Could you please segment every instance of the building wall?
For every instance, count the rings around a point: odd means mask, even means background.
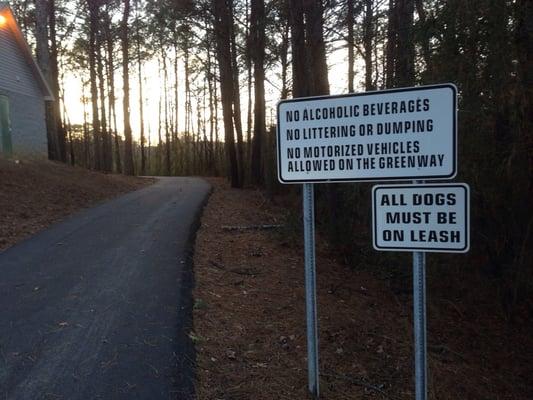
[[[22,94],[8,91],[0,88],[0,94],[5,95],[9,98],[10,115],[11,125],[11,134],[13,150],[13,154],[18,155],[47,156],[47,141],[44,102],[42,98]]]
[[[8,27],[4,26],[0,30],[0,93],[9,97],[10,109],[11,132],[14,154],[47,155],[47,142],[44,103],[44,98],[33,72]]]

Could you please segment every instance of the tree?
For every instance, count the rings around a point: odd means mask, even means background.
[[[52,111],[55,117],[58,152],[58,161],[67,162],[66,149],[66,131],[61,117],[60,104],[60,95],[59,72],[58,60],[59,54],[57,41],[56,22],[56,13],[55,0],[48,0],[48,10],[50,49],[50,64],[49,79],[52,92],[54,96],[54,100],[52,103]]]
[[[257,184],[262,183],[261,163],[262,147],[262,143],[266,134],[265,111],[265,90],[264,86],[265,76],[264,66],[265,50],[265,9],[263,0],[251,0],[251,42],[252,46],[250,50],[251,58],[253,63],[254,79],[254,132],[252,148],[252,157],[251,161],[252,167],[252,179]]]
[[[123,103],[124,125],[124,135],[125,139],[124,148],[124,173],[128,175],[134,175],[133,151],[132,136],[130,120],[129,85],[129,51],[128,20],[130,12],[130,0],[125,0],[123,14],[121,30],[122,54],[123,84]]]
[[[354,0],[347,0],[347,16],[346,21],[348,34],[347,38],[348,54],[348,92],[353,93],[354,91],[354,83],[355,73],[354,69],[355,57],[354,27],[355,21],[355,11]]]
[[[395,0],[389,0],[387,28],[387,35],[386,52],[385,56],[386,60],[386,69],[385,86],[389,88],[393,87],[395,83],[394,81],[395,67],[397,56],[397,41],[398,19],[397,8]]]
[[[97,43],[99,12],[100,5],[97,1],[87,0],[89,13],[89,44],[88,48],[89,54],[88,58],[89,60],[90,87],[92,111],[92,125],[93,135],[94,157],[94,168],[100,171],[103,167],[102,159],[100,121],[99,117],[97,79],[96,62]]]
[[[373,14],[374,0],[365,0],[364,4],[365,8],[363,23],[363,40],[364,50],[365,72],[365,88],[368,92],[375,89],[373,82],[373,73],[372,54],[373,48],[374,26],[374,18]]]
[[[230,12],[231,30],[231,56],[232,58],[231,63],[233,78],[233,117],[235,130],[237,138],[237,153],[239,176],[240,185],[242,186],[244,181],[244,171],[245,167],[244,160],[244,149],[243,134],[241,112],[240,93],[239,70],[237,55],[236,32],[236,27],[234,21],[234,4],[233,0],[229,0],[228,3]]]
[[[396,46],[395,75],[395,86],[402,87],[410,86],[414,85],[415,79],[415,55],[413,25],[414,0],[397,0],[396,9],[398,31],[396,36],[397,40]]]
[[[323,10],[322,0],[308,0],[305,7],[307,46],[309,64],[311,75],[311,95],[324,95],[329,94],[329,88],[328,69],[326,57],[326,49],[323,32],[324,31]]]
[[[228,168],[232,187],[241,187],[240,175],[238,168],[233,127],[233,115],[232,108],[234,88],[230,43],[231,37],[231,24],[232,26],[230,0],[213,0],[213,7],[215,14],[214,24],[216,41],[216,49],[220,76],[221,98],[223,113],[226,155],[228,160]]]
[[[293,97],[302,97],[310,95],[309,88],[307,83],[308,71],[307,55],[305,39],[304,13],[303,0],[288,0],[289,20],[291,35],[292,65],[293,93]]]
[[[118,173],[122,173],[122,168],[119,139],[117,129],[116,105],[115,82],[114,42],[115,36],[111,19],[108,10],[104,15],[103,28],[104,26],[105,44],[107,52],[107,84],[109,92],[108,95],[109,123],[110,130],[108,134],[113,136],[114,144],[114,155],[115,169]],[[111,122],[113,124],[111,130]]]
[[[103,32],[100,31],[97,36],[97,41],[96,60],[98,81],[99,83],[98,87],[100,98],[100,131],[102,142],[102,170],[106,172],[112,172],[112,146],[111,137],[108,128],[106,113],[105,91],[106,81],[104,77],[104,62],[102,52],[104,49],[104,43]]]
[[[49,12],[47,0],[35,0],[35,33],[37,61],[42,72],[50,87],[53,89],[52,80],[49,43],[48,22]],[[45,106],[48,146],[48,157],[53,160],[60,160],[62,155],[58,139],[58,128],[56,107],[58,103],[58,92],[52,89],[54,96],[56,96],[54,100],[45,102]]]

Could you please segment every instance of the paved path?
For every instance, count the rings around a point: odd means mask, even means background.
[[[190,399],[193,392],[194,349],[187,333],[191,323],[191,300],[192,272],[190,266],[190,241],[201,206],[209,190],[209,185],[203,180],[192,178],[162,178],[156,184],[79,213],[0,254],[0,398],[32,400],[47,399],[83,400],[98,399]]]

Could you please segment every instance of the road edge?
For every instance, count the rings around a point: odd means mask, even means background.
[[[214,191],[214,186],[206,180],[202,178],[198,178],[205,182],[208,186],[208,190],[203,199],[200,203],[193,217],[185,247],[185,262],[182,274],[182,279],[180,293],[181,305],[178,311],[178,320],[183,322],[184,329],[180,331],[180,336],[179,340],[183,342],[187,353],[180,357],[182,363],[191,362],[185,369],[181,364],[179,370],[185,372],[184,376],[178,377],[178,387],[183,387],[185,392],[180,395],[188,395],[188,398],[179,397],[179,399],[188,400],[196,399],[196,386],[197,374],[196,370],[197,364],[196,356],[197,354],[194,330],[194,317],[193,313],[194,303],[194,291],[196,284],[194,257],[197,234],[201,225],[201,219],[205,208],[208,203],[210,198]]]

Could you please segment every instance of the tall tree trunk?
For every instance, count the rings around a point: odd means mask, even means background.
[[[174,43],[174,108],[174,126],[172,132],[173,150],[173,154],[175,158],[174,167],[174,174],[177,174],[178,169],[179,157],[178,153],[179,147],[179,86],[178,63],[178,48],[177,43]]]
[[[515,127],[512,131],[510,158],[506,163],[508,180],[511,184],[510,192],[506,196],[506,201],[510,200],[512,221],[510,223],[513,257],[512,264],[513,268],[511,304],[509,305],[512,321],[520,312],[516,307],[519,300],[528,294],[528,283],[524,283],[533,271],[530,261],[533,255],[533,211],[531,207],[531,198],[533,198],[533,152],[524,149],[533,149],[533,4],[526,0],[518,0],[515,7],[516,26],[514,36],[517,57],[516,64],[516,78],[514,92]],[[490,4],[492,12],[496,13],[500,19],[505,12],[502,8],[506,6],[502,4]],[[500,27],[492,34],[499,34],[498,30],[509,25],[499,22]],[[511,57],[502,56],[510,60]],[[499,102],[506,102],[503,98]]]
[[[293,90],[293,97],[303,97],[309,95],[308,74],[305,38],[304,13],[303,0],[287,0],[289,4],[288,6],[291,34],[292,64]]]
[[[219,105],[218,87],[218,83],[216,71],[217,69],[217,63],[215,58],[213,69],[213,92],[214,114],[214,120],[215,142],[215,168],[219,171],[219,161],[223,158],[218,154],[221,150],[222,146],[219,146],[220,141],[219,136],[219,110],[218,103]]]
[[[132,135],[130,121],[129,86],[129,49],[128,26],[128,21],[130,10],[130,0],[125,0],[121,30],[122,30],[122,54],[123,58],[122,62],[123,72],[123,88],[124,93],[123,104],[124,128],[124,135],[125,139],[124,146],[124,173],[127,175],[134,175],[133,151],[132,140]]]
[[[64,104],[64,100],[61,104],[65,122],[65,127],[64,127],[66,135],[67,139],[68,137],[69,149],[70,163],[73,167],[76,163],[76,159],[74,149],[74,140],[72,134],[71,124],[69,120],[65,103]],[[66,148],[66,144],[65,142],[65,146]]]
[[[106,17],[104,25],[107,54],[107,79],[109,91],[108,97],[109,119],[109,135],[112,135],[114,142],[114,147],[115,169],[118,173],[122,173],[122,166],[120,152],[120,147],[117,129],[116,106],[115,83],[114,74],[115,70],[114,63],[114,45],[113,47],[114,39],[111,30],[111,20],[108,13],[104,16]]]
[[[105,90],[104,69],[102,53],[103,41],[100,33],[97,40],[97,51],[96,55],[97,67],[97,72],[99,84],[100,108],[100,122],[102,142],[103,170],[107,172],[112,172],[112,152],[111,141],[107,125],[105,95]]]
[[[365,74],[365,87],[367,91],[374,90],[375,88],[373,84],[373,71],[372,56],[374,31],[373,30],[373,0],[365,0],[365,11],[363,24],[364,28],[363,42],[364,46]]]
[[[206,96],[207,78],[207,74],[204,74],[204,80],[202,90],[202,108],[201,119],[203,138],[203,162],[201,172],[206,174],[207,170],[206,167],[208,163],[209,152],[208,151],[207,127],[206,120]]]
[[[529,149],[533,148],[533,38],[533,4],[527,0],[518,0],[516,8],[517,24],[515,35],[515,39],[518,57],[516,95],[518,127],[517,133],[518,137],[517,143],[518,148]],[[525,164],[528,164],[529,186],[530,193],[533,189],[533,156],[532,152],[527,152]],[[520,147],[522,143],[524,147]]]
[[[425,66],[424,77],[423,82],[431,82],[433,74],[433,67],[431,58],[430,39],[431,41],[430,28],[427,19],[427,14],[424,8],[424,2],[421,0],[415,0],[416,11],[417,11],[421,33],[420,35],[421,39],[420,42],[422,50],[422,55],[424,60]]]
[[[232,61],[230,45],[231,37],[231,27],[232,21],[229,0],[213,0],[213,4],[215,19],[214,25],[217,48],[217,55],[220,74],[221,100],[222,104],[225,135],[225,143],[228,166],[227,164],[232,187],[241,187],[241,183],[239,177],[239,172],[235,147],[235,143],[233,127],[233,115],[232,108],[234,87],[233,82]]]
[[[140,137],[141,159],[141,175],[146,175],[146,158],[145,149],[146,141],[145,132],[144,109],[143,78],[141,52],[140,34],[139,27],[140,20],[139,22],[138,8],[136,11],[136,39],[137,61],[139,96],[139,109]]]
[[[373,46],[374,58],[373,56],[374,62],[374,74],[373,87],[376,89],[384,87],[383,81],[383,77],[380,85],[380,63],[381,65],[381,71],[383,72],[385,64],[383,54],[380,59],[380,51],[379,46],[375,45]],[[374,35],[376,36],[380,29],[380,25],[379,18],[375,17],[374,20]],[[382,78],[384,75],[382,72],[381,74]]]
[[[348,30],[347,45],[348,43],[348,92],[353,94],[354,90],[354,83],[355,73],[354,69],[355,57],[355,52],[354,45],[355,47],[354,36],[354,27],[355,19],[354,0],[347,0],[347,17],[346,21]]]
[[[59,72],[58,61],[58,51],[56,29],[56,19],[55,0],[48,0],[49,7],[50,47],[50,83],[51,89],[55,98],[52,105],[52,109],[56,123],[56,128],[58,152],[58,161],[67,162],[66,141],[66,132],[61,118],[60,105],[61,100],[60,97]]]
[[[153,170],[151,162],[151,154],[152,150],[151,141],[151,135],[148,135],[148,139],[147,158],[147,169],[149,172],[151,174]],[[148,127],[150,133],[150,124]]]
[[[306,26],[308,57],[311,72],[310,77],[306,78],[311,80],[311,94],[316,95],[324,95],[329,94],[329,89],[328,70],[326,58],[326,49],[323,34],[323,9],[322,0],[308,0],[305,11],[306,19]]]
[[[113,134],[114,140],[114,144],[115,152],[114,150],[115,158],[115,166],[116,170],[118,173],[122,173],[123,171],[121,159],[120,144],[120,142],[118,132],[116,126],[116,114],[114,108],[113,110],[114,127]]]
[[[512,183],[512,198],[513,202],[512,211],[513,216],[512,237],[518,239],[513,240],[514,252],[513,269],[515,270],[511,309],[513,318],[516,310],[516,305],[520,295],[520,287],[524,287],[525,276],[531,276],[532,269],[527,260],[531,260],[533,239],[532,229],[533,219],[533,212],[531,206],[531,199],[533,195],[533,155],[531,151],[523,150],[533,148],[533,13],[533,5],[531,1],[525,0],[518,0],[516,6],[516,14],[517,22],[514,40],[516,45],[517,59],[517,76],[515,94],[516,114],[516,129],[514,133],[509,170],[509,179]]]
[[[266,127],[265,118],[265,90],[264,86],[265,74],[264,68],[265,48],[265,11],[264,0],[251,0],[251,32],[253,45],[251,49],[251,55],[253,60],[254,78],[254,132],[251,165],[252,175],[253,181],[257,184],[262,183],[261,162],[262,148],[262,144],[264,140]]]
[[[215,75],[212,70],[213,69],[212,64],[210,43],[209,41],[207,49],[207,74],[208,96],[209,118],[209,127],[210,143],[209,147],[208,170],[210,174],[216,175],[215,170],[215,154],[214,131],[214,117],[215,119],[214,109],[216,106],[214,100],[214,85]]]
[[[165,139],[165,174],[170,177],[171,173],[171,163],[170,154],[171,156],[170,145],[169,117],[168,102],[168,72],[166,56],[166,50],[163,45],[161,47],[163,67],[163,89],[164,105]]]
[[[50,87],[51,85],[50,51],[48,41],[48,16],[49,16],[47,0],[35,0],[35,15],[36,21],[35,30],[36,48],[37,62]],[[57,134],[57,124],[53,101],[45,101],[45,111],[48,145],[48,155],[49,159],[56,160],[60,160],[60,152]]]
[[[414,69],[415,56],[413,22],[414,4],[414,0],[398,0],[397,7],[398,18],[397,57],[395,67],[395,82],[397,86],[401,87],[414,85],[415,81],[415,67]]]
[[[158,141],[156,155],[156,171],[157,175],[162,175],[162,128],[163,124],[162,120],[163,100],[161,91],[159,92],[158,113]],[[162,76],[161,75],[161,62],[162,61],[158,60],[159,68],[158,67],[159,80],[161,81]]]
[[[386,73],[385,84],[387,88],[392,88],[395,84],[395,67],[397,51],[397,32],[398,28],[397,13],[396,7],[395,0],[389,0],[388,19],[387,33],[386,56]]]
[[[86,168],[90,168],[90,155],[89,142],[90,142],[88,129],[87,114],[87,98],[85,90],[86,82],[82,82],[82,94],[83,116],[83,166]]]
[[[90,88],[91,95],[92,111],[93,147],[94,145],[94,168],[99,171],[103,168],[101,148],[101,144],[100,123],[98,105],[97,75],[96,68],[96,53],[97,49],[96,42],[96,38],[98,33],[99,5],[94,1],[88,0],[89,16],[90,21],[89,28],[89,58]]]
[[[244,172],[245,168],[244,159],[244,151],[243,134],[241,113],[240,94],[239,69],[237,59],[237,54],[236,37],[233,10],[233,0],[229,0],[231,31],[231,47],[233,82],[233,115],[235,130],[237,138],[237,153],[240,185],[244,184]]]
[[[250,32],[250,23],[249,0],[246,0],[246,30],[245,34],[246,38],[246,52],[245,56],[247,76],[247,133],[246,138],[247,150],[246,159],[249,160],[251,159],[252,147],[252,112],[253,114],[252,105],[252,61],[250,52],[252,47]]]
[[[184,63],[185,97],[185,145],[186,147],[184,153],[184,173],[188,175],[191,171],[191,159],[195,156],[191,157],[191,153],[192,145],[191,136],[191,113],[190,90],[190,78],[189,55],[189,50],[187,46],[185,46],[184,51]]]
[[[283,16],[285,20],[280,51],[281,72],[281,76],[282,86],[280,96],[281,99],[286,99],[289,94],[289,90],[287,82],[288,68],[288,56],[290,24],[288,16],[288,11],[286,8],[286,3],[283,3],[284,9],[283,8],[284,13]]]

